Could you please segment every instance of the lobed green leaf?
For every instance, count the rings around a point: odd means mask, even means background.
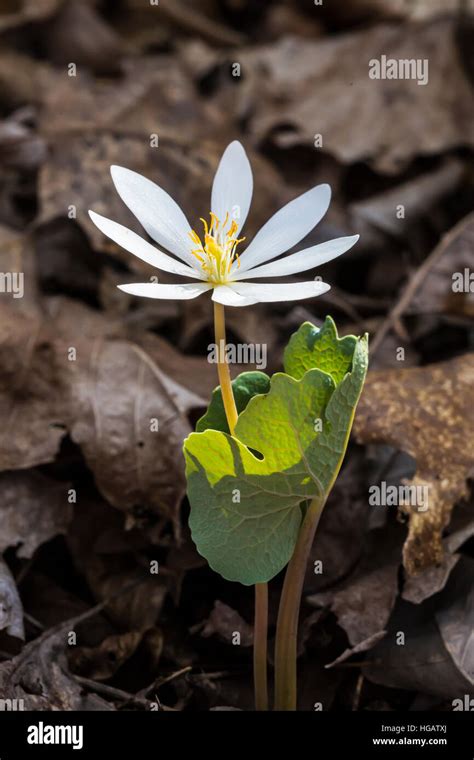
[[[186,470],[191,508],[190,521],[191,532],[199,552],[207,559],[211,567],[227,579],[248,585],[268,581],[286,565],[292,555],[302,519],[301,504],[314,497],[324,500],[332,487],[344,456],[356,407],[366,375],[368,356],[367,337],[358,340],[354,337],[339,339],[333,322],[328,318],[320,332],[306,322],[293,337],[285,354],[285,367],[296,375],[277,373],[272,377],[268,394],[253,396],[239,416],[234,437],[214,428],[191,434],[185,441]],[[319,362],[321,367],[306,369],[310,360]]]

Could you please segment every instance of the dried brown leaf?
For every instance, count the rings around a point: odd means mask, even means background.
[[[354,429],[358,440],[365,443],[386,443],[411,455],[417,462],[416,476],[407,484],[428,488],[428,509],[405,506],[400,509],[409,515],[409,531],[403,553],[404,565],[410,575],[443,561],[443,550],[441,540],[443,530],[448,526],[453,505],[467,495],[466,481],[473,473],[472,451],[474,447],[474,407],[471,402],[474,382],[474,354],[468,354],[447,362],[415,368],[373,371],[369,374],[358,410]]]
[[[202,637],[208,637],[216,635],[227,643],[232,644],[235,633],[240,635],[239,645],[246,647],[251,646],[253,642],[253,627],[246,622],[237,611],[219,600],[216,600],[210,615],[201,633]]]
[[[398,570],[401,540],[398,531],[394,532],[391,527],[371,532],[365,554],[356,570],[344,581],[333,589],[309,596],[306,601],[315,606],[328,606],[337,617],[339,625],[344,629],[352,647],[357,647],[356,651],[364,650],[375,644],[385,628],[390,617],[398,593]],[[344,659],[351,654],[351,649],[344,653]]]
[[[52,461],[57,454],[61,438],[67,431],[80,447],[102,493],[117,508],[142,517],[157,515],[171,519],[177,528],[179,506],[185,490],[182,442],[191,429],[183,410],[200,403],[200,399],[165,374],[143,349],[131,342],[106,338],[108,324],[101,325],[102,334],[82,336],[81,324],[60,327],[57,321],[40,321],[16,313],[5,307],[0,332],[0,357],[2,361],[2,374],[0,378],[0,416],[4,421],[0,444],[0,470],[27,468]]]
[[[418,156],[438,154],[456,147],[474,145],[474,108],[470,86],[458,58],[454,22],[443,18],[409,26],[381,24],[359,32],[313,41],[284,37],[278,43],[246,51],[241,56],[241,66],[254,80],[253,102],[254,110],[250,125],[253,135],[260,140],[271,135],[278,145],[278,130],[283,131],[284,145],[288,148],[290,136],[294,145],[313,145],[316,133],[323,135],[324,149],[346,164],[365,160],[380,172],[396,173]],[[381,53],[395,60],[429,60],[428,84],[419,86],[416,80],[396,79],[370,79],[369,60],[380,59]],[[322,102],[331,106],[321,109]]]
[[[62,4],[63,0],[21,0],[17,3],[6,3],[0,10],[0,32],[12,29],[19,26],[42,21],[55,13]]]
[[[56,65],[68,65],[72,60],[77,67],[88,67],[98,74],[112,74],[120,72],[120,62],[124,52],[121,40],[90,4],[75,0],[63,0],[58,12],[53,18],[49,19],[42,30],[42,40],[46,55]]]
[[[135,545],[135,541],[139,538],[133,530],[124,532],[122,523],[117,512],[103,502],[84,501],[76,512],[68,534],[68,542],[73,560],[79,572],[84,576],[95,599],[99,602],[111,598],[107,606],[107,612],[115,623],[119,625],[121,630],[143,632],[154,626],[173,581],[173,575],[152,574],[150,570],[150,562]]]
[[[451,656],[458,669],[470,683],[474,691],[474,587],[473,583],[474,569],[474,561],[465,557],[459,564],[456,572],[449,585],[447,596],[448,602],[436,611],[436,621],[439,628],[444,645]]]
[[[411,305],[411,310],[418,314],[440,314],[463,315],[469,318],[474,317],[474,282],[470,280],[472,265],[472,259],[474,244],[474,213],[470,213],[456,228],[457,231],[445,247],[440,257],[431,268],[413,299]]]
[[[23,700],[24,710],[106,710],[113,709],[109,704],[97,696],[85,693],[70,673],[67,663],[66,650],[68,643],[68,635],[73,629],[66,624],[50,630],[26,645],[18,656],[0,664],[0,691],[3,699]]]
[[[58,356],[62,356],[65,380],[70,390],[70,415],[68,425],[72,439],[80,446],[102,494],[117,508],[130,512],[158,513],[176,521],[180,503],[185,491],[184,469],[181,452],[183,440],[192,429],[167,390],[159,371],[146,353],[133,344],[123,341],[108,341],[98,338],[94,342],[75,340],[74,347],[77,353],[77,361],[68,361],[69,345],[58,346]]]
[[[59,449],[60,442],[65,433],[66,410],[64,404],[65,388],[60,375],[60,369],[52,344],[51,334],[42,323],[30,316],[26,316],[3,305],[0,309],[0,417],[2,424],[0,435],[0,470],[25,469],[53,461]]]
[[[370,654],[369,663],[363,668],[364,675],[370,680],[389,687],[436,695],[444,699],[462,698],[466,694],[474,694],[474,679],[472,647],[472,637],[474,606],[472,602],[473,576],[473,561],[465,558],[455,568],[445,589],[436,597],[435,604],[430,600],[421,604],[411,604],[401,600],[392,618],[388,634]]]
[[[99,681],[111,678],[114,674],[133,654],[137,648],[142,638],[141,632],[130,631],[122,634],[111,635],[104,639],[98,647],[75,647],[71,652],[69,658],[70,667],[76,673],[84,677]]]
[[[25,638],[23,619],[23,609],[21,600],[16,585],[15,581],[7,565],[0,555],[0,631],[5,630],[10,636],[22,639]]]
[[[68,500],[69,483],[54,481],[35,471],[27,472],[15,472],[0,473],[0,520],[2,528],[0,536],[0,553],[9,547],[18,547],[17,556],[27,558],[31,557],[37,548],[57,534],[65,532],[72,517],[72,505]]]

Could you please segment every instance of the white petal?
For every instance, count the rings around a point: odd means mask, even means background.
[[[229,287],[224,285],[220,285],[215,288],[211,299],[224,305],[237,307],[251,305],[257,303],[257,299],[240,295],[235,291],[233,287]]]
[[[212,287],[209,283],[166,284],[154,283],[130,283],[132,284],[118,285],[119,289],[125,292],[135,296],[159,299],[171,299],[186,300],[195,298]]]
[[[319,281],[309,281],[311,282],[289,283],[278,284],[268,283],[249,283],[245,282],[233,284],[228,286],[242,297],[253,298],[258,302],[294,301],[317,296],[327,292],[330,288],[329,284]]]
[[[247,217],[252,197],[253,185],[252,170],[246,153],[240,142],[234,140],[226,149],[220,161],[213,183],[211,201],[211,210],[223,223],[228,212],[230,218],[235,220],[238,225],[238,230],[241,229]]]
[[[285,276],[305,271],[321,265],[330,261],[350,249],[359,239],[359,235],[337,238],[336,239],[319,244],[282,258],[277,261],[268,263],[254,269],[239,271],[233,275],[234,280],[268,277]]]
[[[240,257],[240,269],[243,271],[276,257],[291,248],[299,242],[312,230],[325,214],[329,205],[331,194],[331,188],[326,183],[313,188],[291,201],[273,215],[270,219],[259,231]]]
[[[122,225],[106,218],[92,211],[89,211],[90,218],[100,231],[116,243],[145,262],[164,271],[179,275],[191,277],[195,279],[203,279],[203,275],[196,269],[190,267],[156,248],[134,232]]]
[[[149,235],[158,243],[193,266],[195,260],[191,253],[191,241],[188,233],[192,230],[183,212],[170,195],[152,181],[135,172],[119,166],[111,166],[111,173],[115,186],[121,198],[136,217]]]

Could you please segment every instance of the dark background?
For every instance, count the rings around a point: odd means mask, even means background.
[[[347,460],[323,516],[312,559],[323,561],[323,574],[308,571],[301,625],[300,709],[335,710],[447,710],[473,691],[474,523],[470,483],[474,434],[473,294],[453,292],[452,275],[473,268],[473,20],[471,3],[427,0],[262,2],[255,0],[160,0],[158,7],[142,0],[104,2],[9,0],[0,4],[0,271],[24,273],[24,298],[0,293],[0,663],[0,698],[22,699],[28,709],[252,709],[251,655],[253,591],[224,581],[209,570],[189,539],[181,446],[216,385],[215,368],[205,360],[212,337],[212,309],[208,296],[189,302],[137,300],[117,291],[116,284],[149,278],[151,269],[104,238],[86,217],[89,207],[140,231],[113,188],[108,167],[116,162],[156,180],[182,205],[190,221],[208,213],[212,177],[224,147],[239,138],[250,155],[255,179],[254,201],[245,231],[248,240],[279,206],[315,184],[329,181],[334,192],[329,212],[305,244],[358,232],[362,237],[354,249],[318,271],[333,287],[325,296],[304,302],[228,309],[229,341],[267,344],[270,372],[281,367],[281,351],[293,331],[306,319],[318,324],[330,312],[342,333],[371,333],[371,368]],[[368,505],[368,489],[373,484],[411,481],[431,489],[428,512]],[[382,57],[429,60],[428,85],[409,80],[371,80],[368,61]],[[271,582],[271,640],[281,580]],[[232,645],[232,632],[241,632],[241,646]],[[149,574],[152,560],[159,561],[159,575]],[[149,431],[154,416],[160,421],[159,433]]]

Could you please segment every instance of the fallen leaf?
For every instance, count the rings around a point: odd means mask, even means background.
[[[5,630],[11,636],[21,639],[25,638],[23,619],[23,609],[20,597],[13,577],[7,565],[0,555],[0,631]]]
[[[253,640],[253,626],[249,625],[241,616],[238,612],[223,602],[216,600],[213,608],[201,632],[201,636],[206,638],[211,636],[216,635],[225,642],[229,644],[233,644],[234,633],[238,633],[240,637],[239,642],[240,646],[247,647],[252,646]]]
[[[22,0],[17,3],[6,3],[6,8],[2,7],[0,15],[0,31],[3,32],[19,26],[42,21],[52,15],[62,4],[63,0]]]
[[[444,557],[441,564],[427,568],[416,575],[407,577],[404,584],[402,598],[410,602],[417,604],[442,590],[445,586],[450,576],[451,572],[456,566],[462,555],[457,550],[474,535],[474,520],[472,516],[472,504],[464,502],[454,511],[450,526],[450,532],[443,540]]]
[[[469,280],[472,264],[472,254],[474,243],[474,212],[466,217],[446,236],[441,255],[428,272],[412,301],[407,313],[411,312],[418,315],[429,314],[440,314],[463,315],[471,319],[474,315],[474,284]]]
[[[18,315],[5,307],[0,334],[0,354],[3,370],[0,380],[0,413],[5,421],[0,443],[0,470],[27,468],[53,461],[66,430],[80,447],[103,495],[117,508],[141,518],[157,515],[171,519],[178,531],[178,511],[185,489],[182,443],[191,428],[181,409],[201,402],[186,390],[181,394],[177,383],[168,379],[143,349],[128,341],[108,339],[101,336],[84,338],[78,325],[62,328],[48,320],[39,321],[30,316]],[[180,398],[181,408],[175,401]]]
[[[69,428],[71,437],[81,448],[102,494],[117,508],[131,512],[154,512],[165,516],[177,523],[178,510],[185,491],[184,466],[181,450],[183,441],[191,429],[167,390],[153,362],[144,351],[125,341],[105,341],[99,338],[94,342],[74,341],[74,348],[77,352],[77,361],[68,361],[69,344],[63,346],[63,371],[70,389],[71,409]]]
[[[417,468],[415,476],[406,485],[426,487],[428,491],[428,508],[424,510],[406,505],[399,508],[409,516],[409,530],[403,553],[403,562],[409,576],[443,561],[442,534],[449,521],[453,506],[467,494],[466,481],[474,471],[471,454],[474,443],[474,409],[471,400],[474,377],[474,354],[468,354],[447,362],[423,367],[389,370],[380,370],[369,373],[359,406],[354,428],[357,440],[366,443],[384,443],[406,452],[416,460]]]
[[[70,484],[53,480],[38,472],[33,471],[0,473],[0,510],[2,529],[0,537],[0,553],[9,547],[17,547],[17,557],[31,557],[37,548],[57,534],[65,533],[72,516],[72,505],[68,500],[68,491]]]
[[[474,691],[474,639],[473,635],[474,623],[474,588],[473,584],[474,570],[474,560],[464,557],[458,567],[458,572],[454,573],[446,595],[448,601],[438,609],[435,615],[444,645],[451,656],[457,668],[471,684],[471,687]]]
[[[69,664],[74,673],[90,679],[101,681],[110,679],[115,673],[133,654],[137,648],[142,638],[141,632],[130,631],[125,633],[112,635],[104,639],[98,647],[76,647],[72,649],[69,658]]]
[[[151,573],[149,559],[138,552],[133,543],[136,537],[131,530],[124,533],[122,522],[116,511],[103,502],[85,500],[76,512],[68,534],[68,542],[74,563],[78,570],[85,578],[93,595],[99,602],[112,597],[106,608],[108,614],[121,630],[143,632],[154,626],[159,615],[174,577]],[[124,590],[122,594],[117,595],[120,590]],[[130,590],[124,591],[129,586]]]
[[[102,19],[93,6],[76,0],[62,0],[58,12],[52,17],[48,19],[42,30],[42,41],[46,57],[58,66],[67,66],[72,60],[78,68],[88,67],[98,74],[106,75],[117,74],[120,70],[120,63],[124,53],[122,41],[109,25]]]
[[[401,170],[418,156],[438,154],[456,147],[474,145],[473,123],[474,111],[469,82],[458,59],[453,20],[442,18],[410,26],[381,24],[362,31],[313,41],[284,37],[274,44],[244,51],[240,58],[243,70],[254,79],[253,108],[250,129],[255,139],[261,140],[269,136],[278,144],[278,130],[284,130],[284,145],[288,147],[290,134],[294,145],[314,145],[315,135],[322,134],[324,149],[346,165],[365,160],[377,171],[393,174]],[[381,51],[389,59],[429,60],[428,86],[418,85],[417,80],[371,79],[369,75],[369,60],[380,59]],[[321,109],[321,103],[330,103],[332,108]]]
[[[328,607],[336,615],[339,624],[346,632],[351,648],[347,649],[336,661],[339,662],[356,652],[364,651],[374,645],[384,633],[398,593],[398,570],[401,541],[399,535],[391,527],[371,532],[364,556],[355,571],[344,581],[333,589],[307,597],[307,603],[319,607]]]
[[[75,681],[68,668],[65,649],[68,645],[68,633],[74,630],[74,619],[62,625],[49,630],[36,639],[26,644],[21,653],[12,659],[0,664],[0,691],[3,699],[23,700],[25,710],[49,711],[54,710],[107,710],[114,709],[105,700],[93,694],[86,694],[81,686]]]
[[[474,694],[474,679],[472,669],[472,633],[474,608],[472,604],[473,561],[464,559],[454,570],[446,587],[435,599],[417,605],[400,601],[392,618],[387,636],[371,651],[368,664],[364,666],[363,673],[369,680],[388,687],[435,695],[445,699],[463,698],[465,694]]]
[[[192,408],[206,405],[209,397],[216,384],[216,369],[203,357],[184,355],[168,341],[156,334],[145,330],[146,325],[141,326],[134,320],[127,320],[120,314],[109,313],[105,314],[89,307],[79,301],[59,296],[46,299],[44,306],[50,319],[54,321],[58,336],[66,339],[76,334],[80,323],[80,336],[92,341],[99,338],[108,339],[125,339],[138,346],[153,360],[155,367],[167,390],[181,411],[185,413]]]
[[[0,434],[0,471],[31,468],[54,460],[59,449],[60,442],[65,433],[64,385],[60,377],[59,367],[52,344],[51,333],[32,316],[26,316],[2,304],[0,308],[1,317],[0,324],[0,417],[2,421],[2,430]]]
[[[357,230],[366,246],[369,238],[374,245],[384,243],[387,237],[406,239],[417,221],[433,212],[440,203],[459,189],[464,175],[464,168],[461,161],[454,159],[446,161],[436,170],[421,174],[408,181],[363,200],[353,203],[349,208],[353,228]],[[404,209],[403,218],[396,212],[401,203]]]
[[[50,64],[14,50],[4,48],[0,53],[0,99],[8,111],[31,104],[36,105],[40,104],[43,96],[45,87],[53,75],[53,70]]]
[[[448,581],[450,575],[460,558],[457,554],[451,555],[447,554],[440,565],[429,567],[424,570],[420,573],[414,576],[409,576],[403,591],[402,598],[413,603],[418,604],[443,589]]]
[[[206,136],[222,128],[222,118],[219,123],[214,108],[206,102],[196,98],[191,81],[173,57],[163,56],[134,57],[124,61],[122,77],[118,88],[115,81],[94,78],[79,68],[75,77],[68,77],[57,71],[55,79],[44,92],[44,107],[41,113],[43,131],[50,136],[69,135],[80,137],[81,133],[109,131],[114,134],[125,137],[136,137],[150,146],[154,135],[159,139],[150,154],[156,154],[158,168],[163,145],[188,145],[199,138],[201,142]]]
[[[369,681],[394,689],[401,689],[435,695],[443,699],[452,699],[471,692],[472,688],[468,681],[459,674],[443,644],[437,627],[433,621],[424,621],[408,606],[394,618],[392,628],[370,653],[369,664],[363,667],[363,674]],[[396,639],[399,632],[405,635],[405,646],[397,645]]]

